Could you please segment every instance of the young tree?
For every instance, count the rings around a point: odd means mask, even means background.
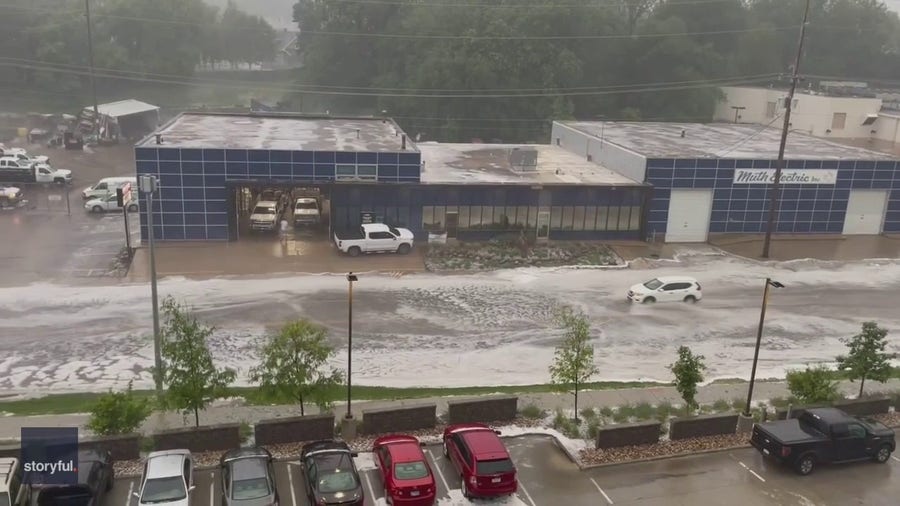
[[[837,382],[832,380],[831,370],[824,366],[808,367],[804,370],[793,370],[787,372],[786,377],[789,389],[792,395],[802,404],[817,404],[830,402],[838,398]]]
[[[670,371],[675,375],[675,386],[685,402],[686,411],[689,415],[697,405],[696,399],[697,389],[697,385],[704,380],[703,371],[707,370],[704,361],[704,356],[700,355],[694,355],[690,348],[681,345],[678,349],[678,360],[669,366]]]
[[[563,342],[556,348],[554,362],[550,365],[549,370],[553,383],[564,388],[570,388],[574,391],[575,409],[575,421],[578,422],[578,398],[579,388],[592,376],[598,373],[599,369],[594,362],[594,349],[590,342],[590,325],[585,314],[573,312],[570,308],[565,308],[558,316],[559,322],[565,331]]]
[[[889,379],[893,370],[890,362],[896,355],[885,352],[887,330],[878,326],[875,322],[863,322],[861,333],[843,341],[849,348],[847,355],[837,356],[837,370],[846,371],[850,380],[860,379],[859,397],[863,395],[864,384],[867,379],[883,382]]]
[[[111,390],[100,398],[92,408],[90,417],[86,427],[94,433],[101,436],[128,434],[135,431],[152,412],[150,399],[135,397],[132,388],[132,382],[129,382],[126,390],[121,392],[115,392]]]
[[[323,372],[323,367],[335,352],[327,343],[325,328],[305,320],[297,320],[284,325],[278,333],[271,336],[260,348],[261,363],[250,371],[250,379],[259,384],[264,390],[283,395],[295,400],[300,404],[301,416],[305,415],[304,404],[310,397],[322,411],[331,406],[327,395],[328,389],[343,382],[342,372],[333,369],[329,372]]]
[[[162,332],[162,346],[163,370],[153,374],[162,374],[163,382],[166,387],[166,403],[187,413],[194,412],[195,425],[199,427],[199,411],[209,405],[213,400],[227,395],[227,388],[236,379],[236,372],[231,368],[216,368],[206,340],[213,333],[214,328],[201,324],[186,308],[179,304],[170,296],[165,299],[162,306],[166,321]]]

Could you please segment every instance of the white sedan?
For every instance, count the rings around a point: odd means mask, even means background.
[[[113,194],[108,196],[87,201],[84,205],[85,210],[90,212],[99,213],[113,211],[120,211],[123,209],[118,205],[117,194]],[[139,207],[137,201],[133,201],[128,204],[127,209],[130,212],[138,211]]]
[[[643,283],[632,286],[627,293],[627,299],[632,302],[641,303],[669,302],[674,301],[693,303],[700,301],[702,297],[701,287],[696,279],[688,277],[659,277]]]

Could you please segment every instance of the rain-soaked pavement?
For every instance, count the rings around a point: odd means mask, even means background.
[[[895,505],[900,491],[900,481],[894,473],[900,473],[900,460],[892,459],[886,464],[863,463],[821,468],[810,476],[800,477],[788,470],[763,460],[756,450],[744,449],[649,462],[626,464],[580,471],[547,436],[523,436],[504,439],[518,471],[519,489],[516,495],[507,499],[469,501],[462,498],[459,477],[442,454],[439,445],[429,445],[425,450],[425,456],[434,474],[437,487],[437,506],[476,504],[543,506],[595,506],[615,505],[676,506],[715,505],[844,506],[856,503],[870,506]],[[285,506],[307,506],[303,473],[295,462],[278,462],[275,468],[275,478],[281,504]],[[221,503],[218,471],[197,469],[194,474],[195,489],[191,500],[195,506],[215,506]],[[384,486],[369,454],[363,453],[356,459],[363,483],[367,506],[384,505]],[[133,506],[138,502],[130,494],[137,486],[135,478],[120,477],[103,502],[104,506]]]
[[[687,345],[706,357],[709,378],[747,376],[756,333],[763,280],[769,276],[787,285],[771,295],[758,377],[781,377],[785,368],[831,360],[845,349],[840,339],[857,333],[863,321],[874,320],[889,330],[890,350],[900,352],[900,317],[895,310],[900,291],[900,262],[874,262],[846,264],[810,262],[763,264],[722,255],[701,255],[651,263],[625,270],[513,270],[467,275],[361,275],[354,289],[354,380],[362,384],[397,386],[501,385],[543,383],[560,333],[553,316],[562,305],[577,305],[591,317],[600,380],[670,379],[667,369],[679,345]],[[153,384],[146,368],[152,364],[150,292],[146,283],[122,283],[106,286],[38,285],[0,289],[0,388],[18,390],[106,389],[135,379],[137,388]],[[347,321],[347,284],[342,275],[296,276],[256,278],[165,279],[160,282],[160,297],[170,295],[193,306],[201,319],[217,327],[209,342],[219,363],[238,369],[242,379],[254,363],[259,338],[289,319],[307,317],[327,327],[338,353],[333,366],[344,368]],[[690,275],[701,280],[705,300],[695,306],[682,303],[631,306],[624,297],[631,284],[664,275]]]

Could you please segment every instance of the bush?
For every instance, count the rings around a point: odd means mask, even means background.
[[[792,399],[788,399],[781,397],[775,397],[768,402],[774,407],[778,409],[784,409],[788,407],[792,403]]]
[[[617,408],[613,415],[613,420],[617,423],[623,423],[629,421],[634,415],[634,408],[629,404],[623,404]]]
[[[254,433],[253,428],[248,422],[243,422],[243,420],[240,424],[239,430],[240,438],[242,443],[246,443]]]
[[[529,419],[541,419],[546,416],[546,412],[537,406],[533,404],[529,404],[525,406],[520,410],[521,417],[522,416]]]
[[[564,435],[571,438],[580,438],[580,430],[578,424],[572,419],[566,416],[561,409],[558,409],[554,418],[552,426]]]
[[[596,440],[599,430],[602,425],[599,419],[596,418],[589,421],[587,425],[587,437],[592,440]]]
[[[789,389],[799,402],[806,404],[826,403],[831,402],[839,398],[837,387],[838,383],[832,380],[833,374],[831,370],[823,365],[822,366],[808,367],[804,370],[796,370],[788,371],[786,377]]]
[[[719,413],[731,411],[731,405],[728,401],[720,399],[715,401],[712,405],[712,410],[717,413]]]
[[[600,415],[608,419],[613,418],[614,414],[614,412],[612,408],[607,406],[605,406],[600,409]]]
[[[736,411],[740,412],[744,412],[743,411],[746,406],[746,400],[741,398],[736,398],[731,401],[731,408]]]
[[[97,435],[103,436],[129,434],[135,432],[152,412],[151,401],[146,398],[139,398],[134,395],[132,388],[132,382],[129,382],[127,389],[122,392],[113,392],[112,390],[100,397],[92,408],[87,428]]]
[[[587,421],[591,421],[597,419],[597,412],[592,408],[585,408],[580,411],[581,418]]]
[[[638,420],[644,421],[652,419],[656,413],[656,410],[653,406],[646,402],[641,402],[634,407],[634,417]]]
[[[662,422],[666,422],[669,418],[674,409],[670,402],[660,402],[656,407],[657,419]]]

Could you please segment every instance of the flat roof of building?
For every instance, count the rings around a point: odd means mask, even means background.
[[[183,148],[252,149],[312,151],[377,152],[402,152],[402,131],[391,119],[365,118],[312,117],[299,115],[265,114],[183,113],[155,132],[162,135],[162,147]],[[137,146],[156,147],[154,134],[139,142]],[[415,147],[407,138],[407,151],[416,151]]]
[[[603,140],[622,147],[649,158],[728,158],[751,159],[777,159],[781,133],[781,129],[756,125],[721,123],[704,124],[698,123],[612,122],[591,122],[563,121],[558,123]],[[892,160],[897,158],[884,153],[843,144],[795,132],[790,132],[784,157],[788,159],[824,160]]]
[[[555,146],[539,145],[437,143],[430,142],[418,144],[423,163],[421,183],[444,184],[583,184],[608,185],[638,185],[642,184],[618,173]]]

